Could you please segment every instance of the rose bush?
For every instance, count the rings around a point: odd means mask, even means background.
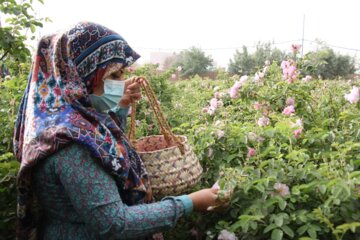
[[[204,166],[203,188],[210,186],[221,177],[222,167],[237,169],[247,178],[238,182],[233,195],[231,207],[222,214],[211,213],[204,215],[192,215],[170,234],[172,238],[221,239],[228,235],[240,239],[355,239],[360,236],[360,105],[357,99],[359,82],[333,81],[310,81],[300,80],[300,76],[293,77],[291,81],[283,77],[283,72],[278,64],[273,62],[262,79],[249,79],[240,85],[237,76],[224,81],[216,81],[195,79],[176,83],[176,89],[181,89],[181,93],[175,93],[174,103],[182,107],[171,112],[168,117],[176,133],[188,135]],[[214,98],[223,103],[212,112],[201,110],[216,104]]]
[[[233,193],[230,208],[222,213],[195,214],[180,221],[176,229],[167,233],[167,237],[171,239],[354,239],[360,236],[360,121],[359,82],[351,81],[326,81],[312,80],[308,77],[304,81],[299,74],[290,81],[283,76],[283,71],[278,63],[274,63],[261,72],[261,76],[245,77],[235,76],[219,81],[208,80],[195,77],[190,80],[177,82],[172,85],[166,80],[171,77],[171,72],[159,73],[153,65],[137,69],[129,74],[145,75],[150,81],[167,118],[175,133],[187,135],[200,159],[204,169],[203,180],[196,188],[212,186],[217,180],[232,179]],[[13,123],[17,106],[20,100],[26,77],[22,75],[21,79],[10,79],[0,85],[2,94],[0,118],[2,127],[0,149],[1,198],[2,202],[0,212],[3,220],[0,225],[2,232],[6,230],[6,234],[12,232],[15,209],[15,194],[14,190],[15,176],[18,166],[11,153],[11,139]],[[146,101],[142,100],[138,105],[137,126],[137,135],[141,136],[159,133]]]

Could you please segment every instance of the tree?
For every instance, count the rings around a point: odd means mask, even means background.
[[[32,34],[34,34],[37,28],[43,26],[42,21],[43,23],[44,19],[36,19],[32,6],[32,0],[24,0],[20,1],[10,0],[0,0],[0,14],[7,17],[6,22],[10,25],[3,28],[0,24],[0,64],[10,58],[22,62],[26,60],[30,56],[30,52],[24,41],[28,39],[28,30],[30,30],[32,36],[29,36],[32,40],[36,37]],[[39,2],[43,3],[43,0],[38,0]],[[48,20],[47,18],[44,20]]]
[[[181,66],[182,67],[181,74],[182,77],[190,77],[199,74],[207,72],[212,66],[213,68],[213,60],[210,56],[206,56],[204,52],[200,49],[195,47],[191,47],[190,49],[182,51],[176,58],[176,59],[173,65],[175,67]]]
[[[343,55],[334,52],[334,50],[325,45],[323,45],[315,51],[307,53],[300,62],[300,68],[303,75],[308,75],[319,76],[323,79],[334,79],[338,77],[345,77],[355,72],[355,59],[347,55]]]
[[[231,58],[228,66],[228,70],[230,74],[248,75],[253,74],[260,68],[262,68],[266,60],[274,61],[278,61],[278,62],[282,61],[285,57],[286,53],[276,48],[272,48],[272,43],[260,43],[260,42],[256,45],[256,49],[253,54],[249,54],[247,47],[243,46],[242,52],[236,51],[232,60]]]
[[[231,74],[248,75],[253,72],[255,64],[253,59],[251,55],[249,55],[248,51],[246,46],[243,46],[243,51],[241,52],[240,53],[237,49],[235,54],[234,55],[234,60],[230,59],[230,62],[228,68],[229,73]]]

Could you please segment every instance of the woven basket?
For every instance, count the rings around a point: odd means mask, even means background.
[[[157,199],[169,195],[177,195],[185,193],[193,187],[200,180],[203,170],[198,159],[189,144],[185,136],[177,136],[173,134],[157,102],[154,92],[146,79],[144,81],[142,85],[150,104],[150,106],[155,115],[161,131],[163,135],[156,135],[144,137],[137,140],[135,138],[135,125],[136,103],[132,103],[131,119],[129,137],[145,165],[149,176],[153,194]]]
[[[185,136],[177,136],[182,140],[180,140],[184,147],[184,154],[181,153],[180,149],[176,146],[167,147],[166,142],[163,135],[156,135],[138,139],[136,145],[137,150],[145,165],[150,178],[152,190],[155,197],[161,197],[169,195],[177,195],[185,192],[196,184],[199,180],[203,171],[198,159],[194,153]]]

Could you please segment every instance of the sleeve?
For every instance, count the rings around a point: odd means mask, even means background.
[[[74,144],[67,149],[62,157],[62,161],[57,161],[56,166],[56,172],[68,195],[73,206],[84,221],[88,229],[99,239],[134,239],[147,236],[157,232],[160,232],[174,227],[179,218],[184,214],[192,212],[193,205],[191,199],[185,195],[177,197],[168,197],[157,203],[128,206],[123,203],[121,199],[115,182],[110,175],[105,172],[101,166],[96,163],[96,159],[92,157],[87,150],[78,145]],[[67,157],[72,155],[72,158]]]

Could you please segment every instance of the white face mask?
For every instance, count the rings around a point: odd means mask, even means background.
[[[100,96],[95,96],[97,95],[91,94],[89,95],[92,104],[95,109],[100,112],[111,110],[117,107],[121,98],[124,94],[125,88],[125,81],[122,81],[107,79],[105,80],[104,81],[104,94]]]

